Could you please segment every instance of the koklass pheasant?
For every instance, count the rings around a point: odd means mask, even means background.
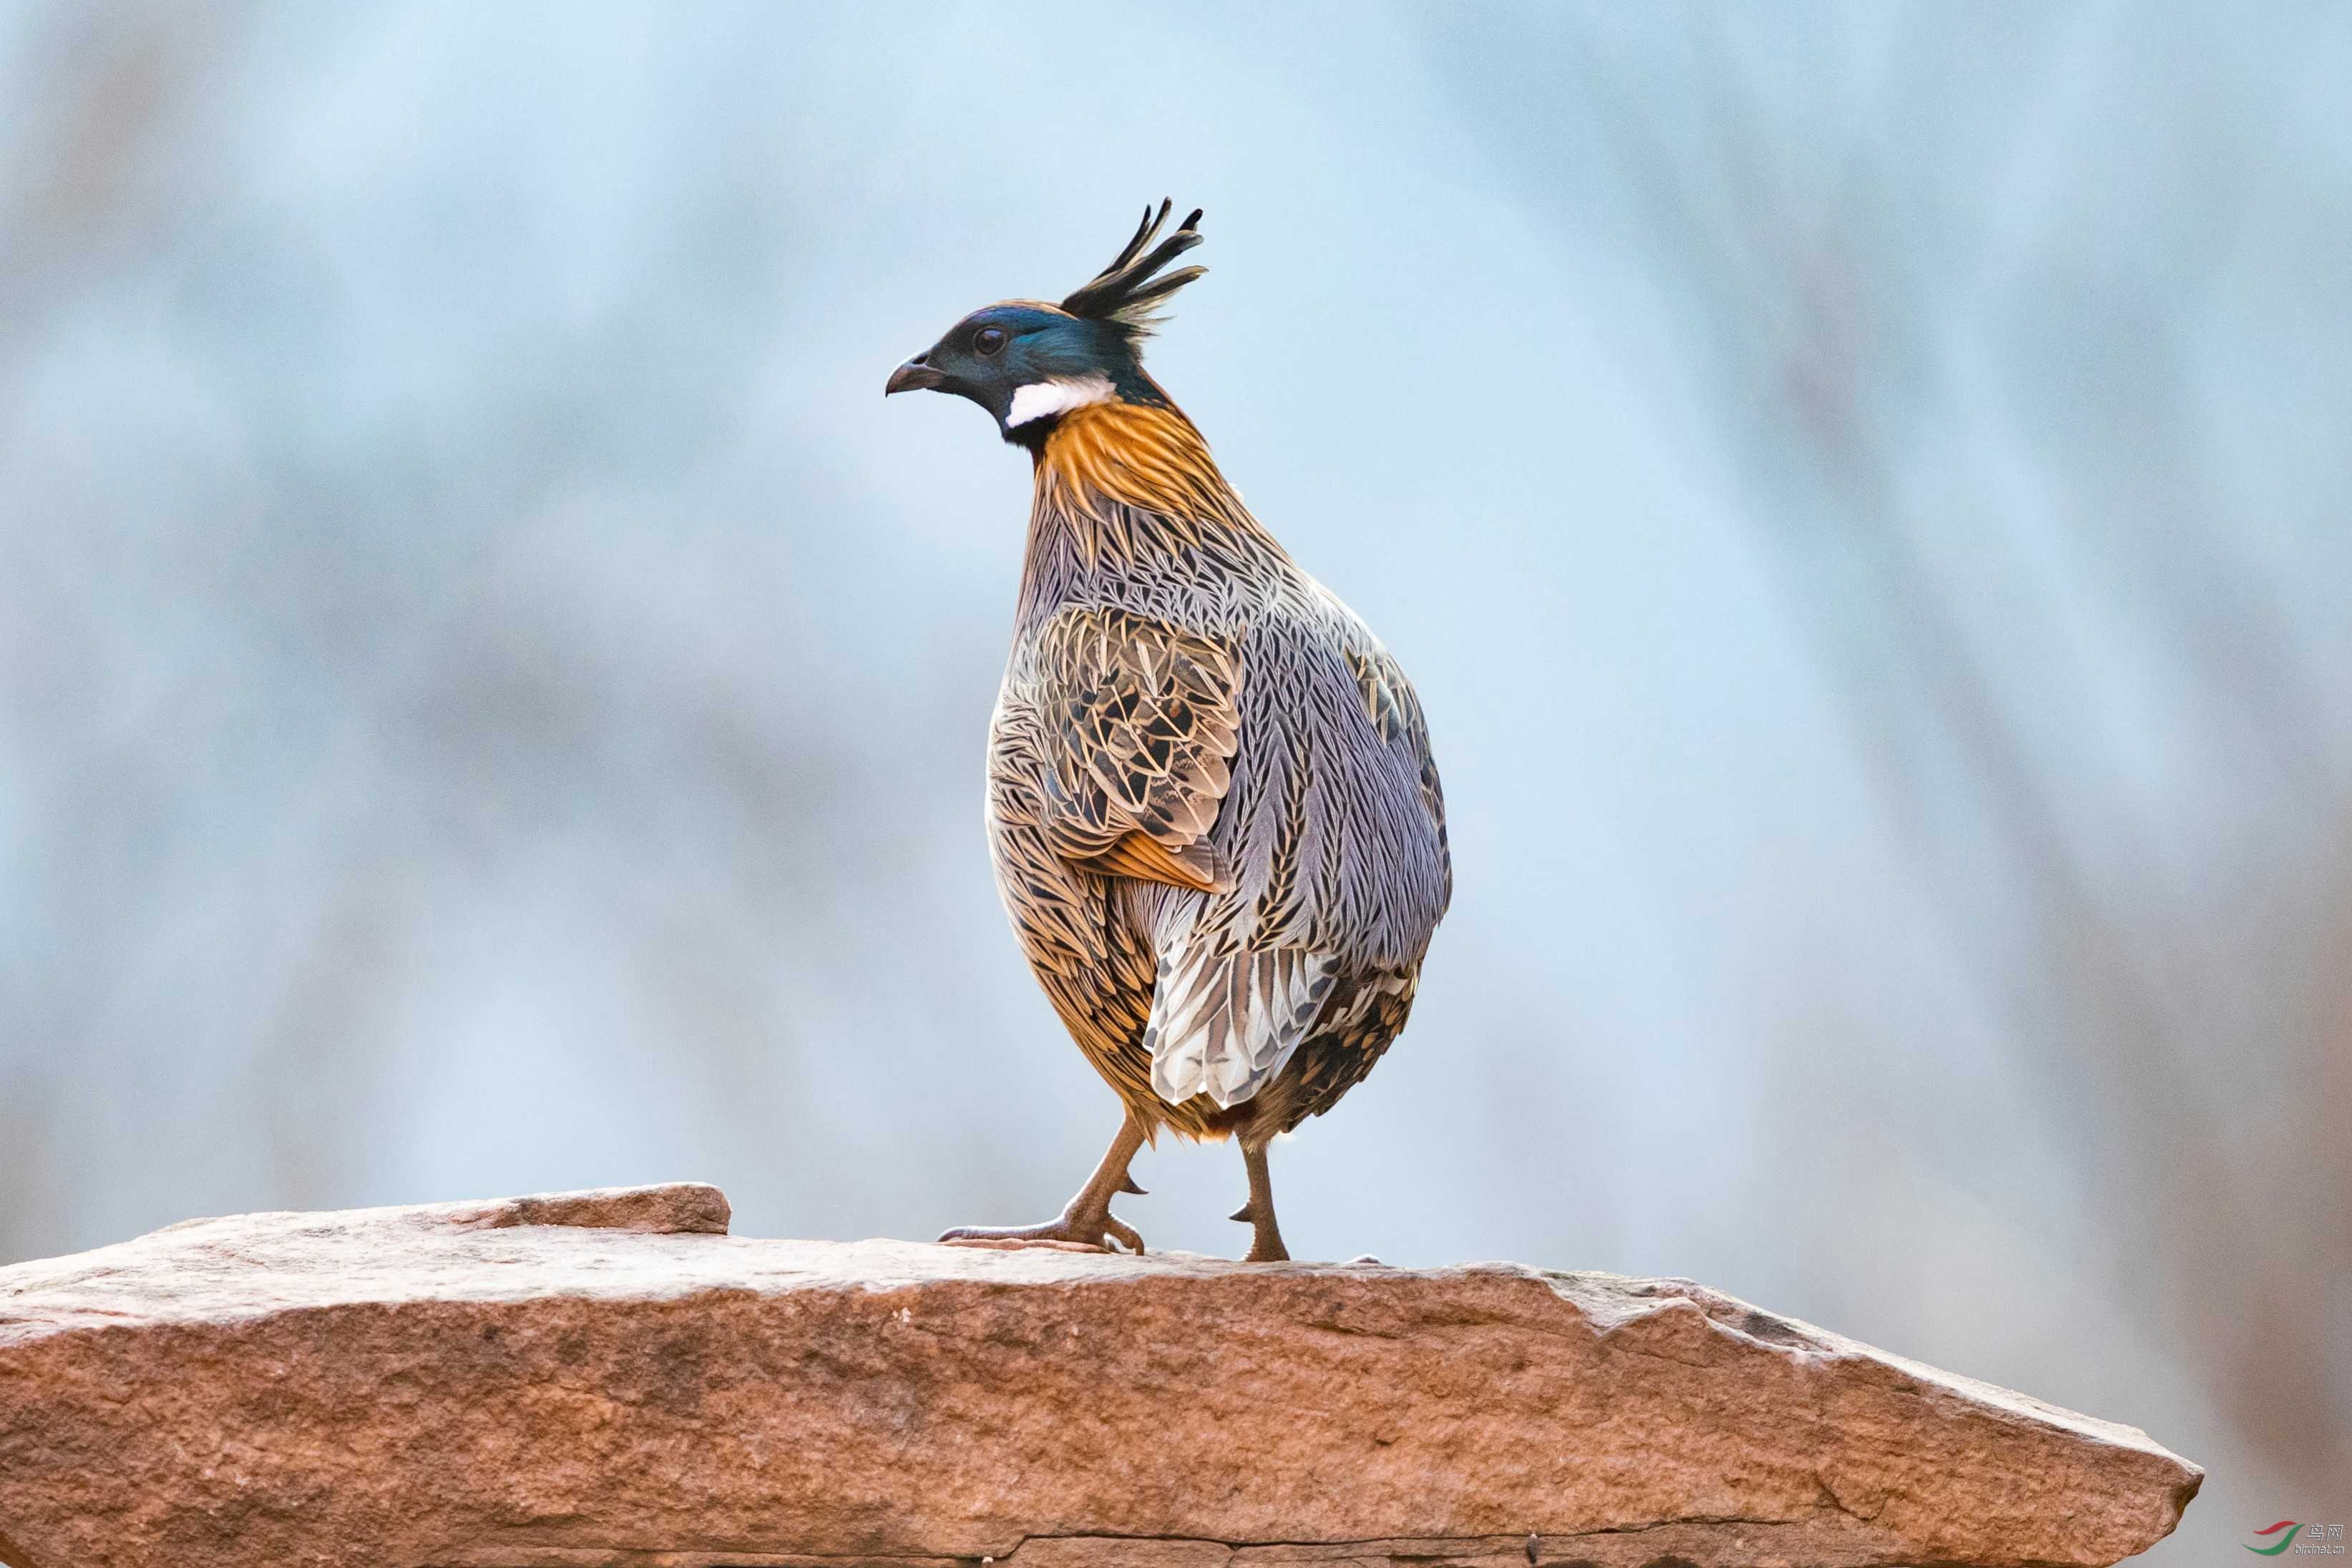
[[[1451,873],[1440,786],[1417,696],[1398,664],[1354,613],[1302,570],[1241,503],[1197,429],[1140,364],[1158,305],[1205,269],[1168,265],[1201,242],[1197,211],[1163,241],[1164,201],[1108,268],[1059,304],[1012,300],[975,311],[889,376],[887,393],[924,388],[970,398],[1034,459],[1034,497],[1012,649],[989,740],[986,822],[998,883],[1028,961],[1077,1045],[1125,1104],[1124,1123],[1097,1171],[1056,1220],[1025,1228],[951,1230],[943,1239],[1056,1240],[1141,1249],[1137,1232],[1109,1212],[1140,1144],[1164,1126],[1192,1139],[1234,1136],[1245,1155],[1252,1260],[1284,1260],[1265,1153],[1271,1138],[1328,1109],[1369,1071],[1405,1023],[1426,947],[1450,898]]]

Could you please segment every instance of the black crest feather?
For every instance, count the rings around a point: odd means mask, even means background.
[[[1108,267],[1062,301],[1062,308],[1076,317],[1109,323],[1134,339],[1148,335],[1161,319],[1156,308],[1170,296],[1206,272],[1206,267],[1192,264],[1161,275],[1161,268],[1203,241],[1197,226],[1202,214],[1196,208],[1171,235],[1153,245],[1170,214],[1171,204],[1164,198],[1155,213],[1149,205],[1134,236]]]

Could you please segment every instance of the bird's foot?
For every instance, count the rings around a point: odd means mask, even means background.
[[[1105,1210],[1096,1214],[1065,1214],[1054,1221],[1025,1227],[995,1228],[966,1227],[949,1229],[939,1238],[941,1243],[997,1249],[1045,1248],[1101,1252],[1129,1251],[1139,1255],[1146,1249],[1139,1232]]]
[[[1245,1203],[1228,1218],[1234,1221],[1252,1224],[1254,1228],[1253,1242],[1243,1260],[1248,1262],[1286,1261],[1291,1259],[1270,1211],[1261,1219],[1253,1203]]]

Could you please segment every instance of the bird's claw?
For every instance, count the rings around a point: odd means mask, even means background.
[[[1242,1261],[1253,1262],[1289,1261],[1290,1256],[1276,1227],[1269,1218],[1261,1222],[1255,1202],[1245,1202],[1228,1218],[1232,1221],[1253,1224],[1254,1229],[1253,1244]]]
[[[1056,1220],[1034,1226],[1000,1228],[963,1227],[949,1229],[939,1238],[940,1243],[1001,1249],[1044,1247],[1112,1253],[1122,1249],[1139,1256],[1147,1249],[1138,1231],[1107,1211],[1096,1216],[1076,1217],[1066,1215]]]

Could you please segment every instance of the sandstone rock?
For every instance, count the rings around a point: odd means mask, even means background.
[[[734,1239],[715,1189],[677,1186],[480,1204],[199,1220],[82,1256],[0,1269],[0,1559],[16,1568],[347,1564],[404,1568],[1009,1563],[1017,1568],[1270,1568],[1276,1564],[1624,1565],[2107,1564],[2170,1531],[2202,1473],[2136,1431],[1913,1364],[1688,1283],[1490,1264],[1414,1271],[1370,1264],[1246,1266],[1205,1259]]]

